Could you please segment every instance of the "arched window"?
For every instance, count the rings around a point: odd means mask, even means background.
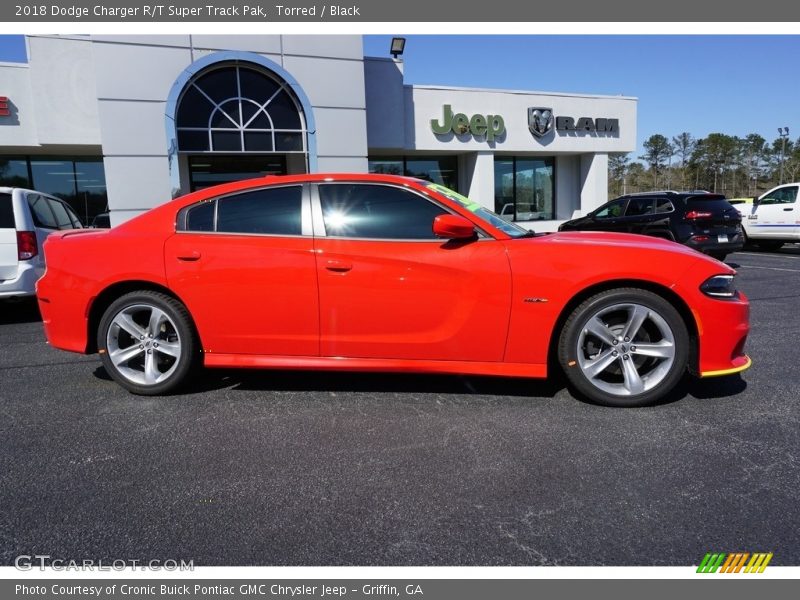
[[[198,75],[187,84],[179,99],[176,120],[178,151],[183,152],[211,152],[302,153],[306,151],[306,126],[302,108],[288,85],[267,72],[256,67],[224,63]]]

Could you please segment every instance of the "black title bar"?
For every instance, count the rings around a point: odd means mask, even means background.
[[[783,23],[800,21],[800,3],[789,3],[784,0],[761,0],[757,3],[741,0],[672,0],[668,2],[643,2],[639,0],[568,0],[564,2],[521,2],[517,0],[493,0],[489,3],[472,0],[390,0],[344,0],[339,3],[289,0],[269,2],[226,0],[178,0],[166,3],[125,1],[59,0],[44,2],[20,2],[0,3],[0,20],[11,23],[62,22],[393,22],[530,22],[535,23],[558,22],[590,22],[598,24],[598,33],[602,33],[601,23],[616,22],[778,22]],[[546,33],[546,28],[533,29],[530,33]]]

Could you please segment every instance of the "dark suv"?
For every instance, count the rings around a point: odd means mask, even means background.
[[[741,217],[737,210],[721,195],[702,192],[676,192],[668,191],[625,195],[607,203],[585,216],[565,222],[559,227],[559,231],[605,231],[640,234],[668,239],[680,243],[707,254],[722,261],[728,254],[742,248],[744,240],[741,224]]]

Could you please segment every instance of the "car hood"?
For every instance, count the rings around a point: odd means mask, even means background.
[[[574,232],[558,232],[535,238],[525,238],[533,241],[538,240],[544,243],[578,247],[586,251],[586,246],[603,247],[623,247],[635,250],[653,250],[670,252],[696,258],[706,256],[681,244],[667,240],[644,235],[622,233],[602,232],[576,231]]]

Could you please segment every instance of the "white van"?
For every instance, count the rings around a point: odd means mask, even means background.
[[[744,203],[735,205],[742,216],[742,223],[747,239],[765,250],[777,250],[786,243],[800,243],[800,205],[798,201],[798,191],[800,187],[800,183],[790,183],[777,186],[761,196],[753,199],[752,204]]]
[[[55,230],[82,228],[82,224],[68,204],[55,197],[31,190],[16,188],[0,187],[0,299],[35,295],[35,284],[45,271],[45,258],[42,252],[42,245],[46,237]]]

